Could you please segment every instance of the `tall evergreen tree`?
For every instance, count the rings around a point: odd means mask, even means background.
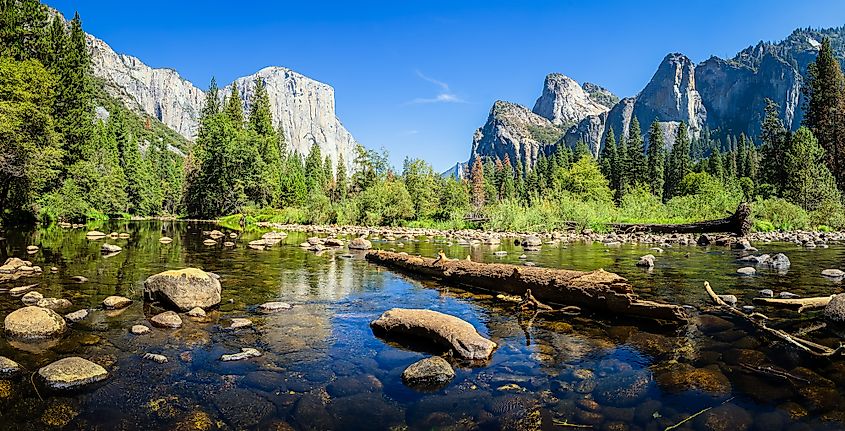
[[[202,109],[201,114],[202,117],[207,117],[216,114],[220,112],[219,89],[215,77],[212,77],[209,86],[207,93],[206,91],[205,103]]]
[[[615,189],[614,175],[617,161],[616,158],[616,150],[617,150],[614,133],[612,128],[609,128],[599,158],[599,163],[602,174],[609,180],[611,189]]]
[[[662,129],[656,119],[651,125],[649,131],[648,144],[648,157],[647,161],[648,169],[647,175],[648,181],[652,194],[662,199],[664,190],[664,177],[666,153],[665,150],[665,143]]]
[[[348,191],[348,182],[346,165],[342,154],[338,154],[338,159],[336,171],[336,180],[335,197],[335,201],[342,202],[346,200]]]
[[[670,153],[669,162],[669,173],[667,185],[669,190],[668,197],[674,197],[676,189],[686,175],[692,172],[692,163],[690,157],[690,142],[687,127],[685,123],[681,122],[677,130],[674,144]]]
[[[807,102],[804,115],[804,125],[808,126],[819,143],[825,151],[827,165],[834,176],[840,189],[845,190],[845,80],[839,61],[835,56],[832,49],[830,40],[826,37],[821,45],[818,56],[814,62],[809,65],[807,83],[805,87],[805,93]]]
[[[471,192],[472,204],[475,210],[479,210],[484,206],[485,200],[485,182],[483,168],[481,158],[476,154],[470,173]]]
[[[237,86],[233,82],[231,92],[228,98],[226,99],[224,111],[233,125],[239,128],[243,126],[244,122],[243,101],[241,97]]]
[[[65,165],[69,166],[76,162],[91,156],[91,144],[94,130],[93,113],[93,99],[90,72],[90,59],[81,20],[77,13],[71,22],[69,36],[59,69],[59,90],[54,107],[54,114],[58,121],[58,127],[64,138],[65,160]]]
[[[630,125],[627,139],[628,155],[628,174],[631,179],[630,184],[648,184],[648,166],[645,151],[645,146],[639,121],[635,116]]]

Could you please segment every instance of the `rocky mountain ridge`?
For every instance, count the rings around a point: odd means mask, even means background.
[[[665,57],[646,86],[635,96],[620,99],[595,84],[584,84],[579,92],[574,89],[574,81],[557,72],[546,77],[542,94],[535,104],[533,113],[554,125],[567,127],[556,142],[533,144],[525,140],[524,130],[541,122],[536,118],[527,118],[523,125],[514,115],[504,120],[496,118],[496,109],[492,109],[485,125],[474,134],[470,162],[476,157],[500,157],[504,154],[517,154],[526,147],[550,153],[559,145],[575,146],[580,140],[586,143],[594,155],[598,155],[608,130],[612,128],[617,136],[626,136],[632,119],[637,118],[645,135],[651,123],[657,119],[664,132],[667,146],[672,146],[677,125],[685,121],[694,137],[706,128],[724,134],[757,136],[760,130],[766,97],[779,104],[783,123],[794,130],[799,126],[803,117],[803,98],[802,89],[808,66],[815,59],[822,38],[829,37],[836,54],[845,64],[845,26],[831,29],[798,29],[781,42],[760,42],[741,51],[731,60],[712,57],[696,65],[682,53],[671,53]],[[522,157],[527,167],[532,167],[532,157]],[[594,104],[584,105],[584,94]]]
[[[237,85],[244,99],[245,109],[249,109],[249,97],[252,93],[257,78],[264,79],[267,85],[274,122],[282,124],[287,144],[301,155],[307,155],[313,143],[317,143],[323,155],[330,157],[334,166],[341,155],[349,169],[354,156],[354,152],[357,142],[336,116],[335,109],[334,88],[283,67],[267,67],[251,75],[239,78],[220,92],[226,94],[231,93],[231,85]],[[171,68],[152,68],[133,56],[116,53],[108,44],[92,35],[87,35],[94,75],[103,83],[107,92],[124,103],[129,108],[157,119],[189,140],[195,139],[198,129],[199,116],[205,101],[205,93]]]

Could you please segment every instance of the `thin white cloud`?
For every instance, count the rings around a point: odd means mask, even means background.
[[[467,103],[466,101],[458,96],[453,92],[451,90],[448,84],[444,82],[427,76],[418,70],[415,72],[419,78],[435,85],[439,90],[437,94],[433,97],[421,98],[416,98],[405,103],[406,105],[419,104],[446,103]]]
[[[400,135],[405,136],[416,135],[420,133],[420,131],[418,130],[405,130],[407,131],[403,131]]]

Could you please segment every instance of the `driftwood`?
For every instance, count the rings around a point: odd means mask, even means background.
[[[741,236],[745,236],[749,233],[752,226],[751,215],[751,208],[749,204],[743,202],[738,207],[735,213],[726,218],[686,224],[610,224],[610,227],[615,230],[627,233],[641,232],[664,233],[732,233]]]
[[[367,252],[367,260],[418,275],[441,279],[451,283],[470,286],[496,292],[522,296],[529,288],[535,300],[548,304],[572,305],[585,309],[612,314],[653,319],[665,321],[686,322],[689,316],[681,306],[638,299],[628,281],[619,275],[601,270],[588,272],[520,266],[494,263],[480,263],[463,260],[440,260],[378,250]]]
[[[805,310],[818,309],[826,307],[834,295],[826,297],[796,298],[792,299],[770,298],[754,298],[753,302],[758,305],[769,306],[797,311],[799,313]]]
[[[712,289],[709,282],[705,281],[704,284],[705,289],[713,302],[725,311],[748,322],[760,331],[769,336],[782,341],[814,356],[828,357],[840,353],[843,348],[842,344],[835,349],[804,339],[781,330],[768,327],[762,320],[755,319],[755,315],[762,316],[756,313],[748,315],[724,302]]]

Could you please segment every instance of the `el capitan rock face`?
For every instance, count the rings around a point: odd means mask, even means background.
[[[336,117],[333,87],[282,67],[267,67],[254,74],[237,79],[233,84],[239,87],[247,110],[257,77],[266,80],[274,122],[282,125],[287,143],[296,151],[304,155],[308,154],[313,143],[317,143],[323,155],[328,155],[334,163],[342,155],[347,166],[351,168],[357,142]],[[187,139],[195,139],[199,126],[199,117],[205,101],[205,93],[189,81],[181,77],[175,70],[167,68],[152,68],[135,57],[116,53],[107,43],[88,34],[88,43],[94,75],[104,82],[106,91],[134,111],[143,113],[155,118]],[[231,83],[221,93],[231,92]]]

